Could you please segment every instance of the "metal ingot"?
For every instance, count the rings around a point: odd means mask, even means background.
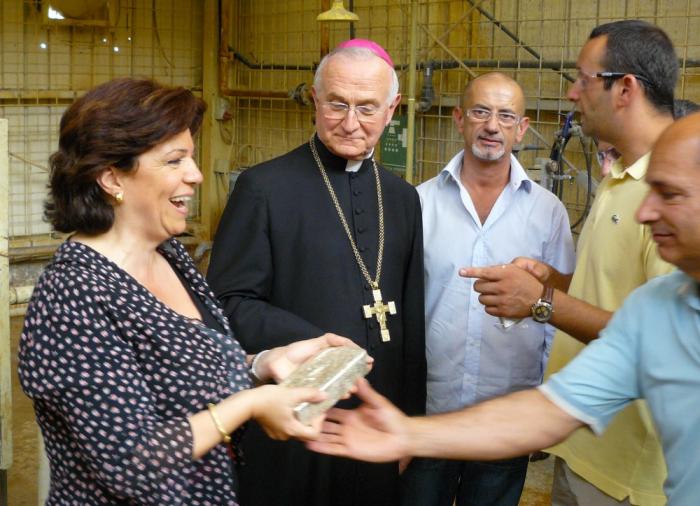
[[[318,403],[303,402],[294,408],[295,414],[300,422],[309,425],[312,420],[331,407],[344,396],[359,378],[365,376],[369,371],[366,351],[360,348],[354,348],[342,346],[326,348],[302,364],[285,379],[280,384],[287,387],[306,387],[317,388],[327,394],[327,399]]]

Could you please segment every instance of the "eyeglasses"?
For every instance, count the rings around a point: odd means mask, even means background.
[[[323,116],[328,119],[335,120],[342,120],[347,116],[350,110],[354,110],[357,120],[362,123],[373,123],[379,120],[381,115],[376,114],[384,108],[371,105],[350,105],[346,103],[334,101],[322,102]]]
[[[478,122],[485,122],[490,120],[494,112],[490,110],[476,107],[476,108],[467,109],[465,112],[467,116],[473,121]],[[496,113],[497,120],[500,125],[506,127],[511,127],[517,124],[521,121],[520,117],[514,113],[505,111],[497,111]]]
[[[606,160],[613,162],[617,160],[621,156],[619,152],[613,147],[603,150],[596,152],[597,161],[602,168]]]
[[[627,75],[630,75],[643,82],[652,88],[653,84],[648,78],[637,74],[611,71],[605,71],[590,73],[578,68],[577,73],[576,82],[579,82],[584,89],[588,83],[587,77],[592,79],[599,78],[610,79],[614,80],[619,79]]]

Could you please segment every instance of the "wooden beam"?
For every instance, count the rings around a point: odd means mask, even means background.
[[[9,166],[8,143],[8,119],[0,119],[0,469],[8,470],[12,462],[12,422],[11,347],[9,301],[9,246],[8,242],[9,232]]]

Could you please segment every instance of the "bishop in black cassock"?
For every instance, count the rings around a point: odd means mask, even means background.
[[[364,319],[362,305],[374,303],[370,287],[362,274],[307,143],[285,155],[247,170],[238,179],[217,231],[207,280],[224,305],[235,335],[249,354],[330,332],[349,337],[376,359],[368,378],[375,388],[409,414],[424,414],[426,381],[424,334],[422,231],[419,197],[412,186],[384,169],[379,169],[384,204],[385,246],[380,284],[383,300],[396,302],[397,314],[387,316],[390,342],[382,342],[376,318]],[[240,501],[243,506],[362,506],[398,504],[398,464],[371,464],[315,454],[296,441],[283,442],[270,440],[255,423],[251,423],[243,443],[245,466],[239,466]],[[347,160],[335,155],[316,137],[314,142],[371,277],[376,274],[378,239],[378,209],[375,179],[370,158],[365,160],[357,172],[346,172]]]

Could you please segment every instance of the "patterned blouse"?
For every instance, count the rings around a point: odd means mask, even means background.
[[[208,286],[179,242],[173,239],[163,243],[158,250],[189,284],[190,293],[199,298],[228,334],[222,334],[169,309],[127,273],[90,247],[76,242],[63,243],[37,283],[25,319],[19,354],[19,375],[23,389],[33,401],[38,422],[43,434],[52,474],[48,505],[89,504],[217,505],[237,503],[227,446],[220,444],[199,460],[191,460],[192,434],[187,417],[236,392],[251,386],[243,350],[230,335],[229,325]]]

